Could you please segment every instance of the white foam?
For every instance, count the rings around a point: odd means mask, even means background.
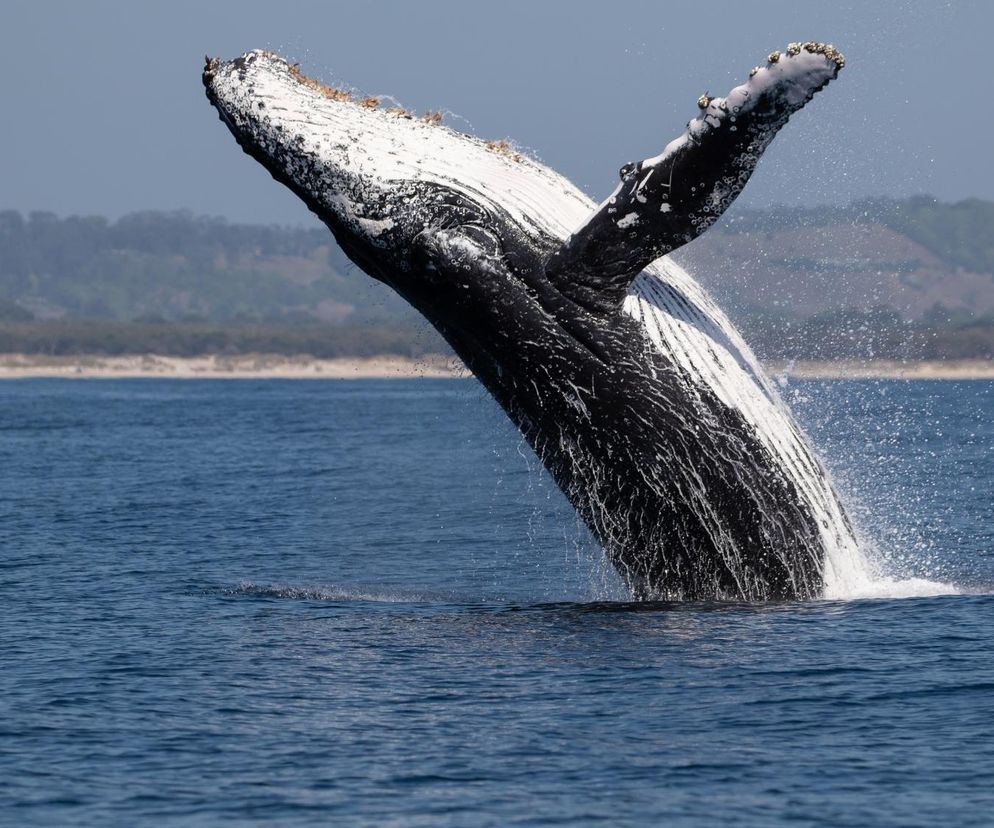
[[[698,283],[668,256],[654,263],[636,280],[625,303],[625,311],[642,322],[652,343],[671,356],[690,379],[709,388],[722,402],[741,413],[761,443],[779,462],[781,468],[807,503],[815,518],[826,554],[823,573],[826,593],[841,594],[856,592],[870,582],[872,570],[851,529],[825,467],[810,449],[804,436],[755,357],[732,324]]]
[[[884,576],[868,577],[862,584],[848,583],[841,590],[837,584],[826,588],[823,597],[828,600],[902,599],[956,595],[962,594],[962,590],[953,584],[919,578],[897,579]]]

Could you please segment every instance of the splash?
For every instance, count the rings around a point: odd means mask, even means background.
[[[870,578],[861,583],[849,583],[842,589],[836,586],[826,588],[824,598],[829,600],[897,599],[933,597],[963,594],[961,589],[953,584],[919,578],[899,579],[879,575],[876,579]]]
[[[962,594],[962,590],[953,584],[918,577],[898,578],[883,572],[861,552],[849,558],[841,560],[830,555],[827,560],[825,586],[822,597],[827,600],[896,599],[930,597]]]

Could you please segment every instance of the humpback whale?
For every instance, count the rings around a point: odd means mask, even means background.
[[[806,41],[775,52],[725,97],[700,96],[698,116],[657,155],[620,167],[620,182],[599,207],[563,177],[502,141],[487,141],[450,130],[435,112],[420,116],[319,83],[274,53],[254,50],[230,61],[208,57],[202,76],[208,98],[241,147],[300,198],[328,226],[342,249],[364,272],[394,288],[435,327],[513,421],[619,571],[636,599],[711,600],[773,600],[817,597],[860,555],[853,527],[822,464],[741,336],[707,293],[668,254],[708,229],[741,191],[773,137],[845,64],[832,45]]]

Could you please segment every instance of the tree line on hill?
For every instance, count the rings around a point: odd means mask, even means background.
[[[89,354],[112,356],[151,353],[183,357],[256,353],[312,356],[317,358],[366,357],[388,354],[417,358],[428,354],[447,353],[447,347],[442,339],[426,325],[349,324],[335,325],[305,322],[295,324],[264,322],[221,323],[205,321],[166,322],[162,321],[123,322],[103,319],[71,319],[0,322],[0,353],[14,353],[65,356]]]
[[[324,229],[243,225],[181,212],[132,214],[113,222],[101,217],[58,217],[50,213],[23,214],[0,210],[0,352],[121,354],[153,352],[179,355],[261,352],[327,357],[389,353],[416,356],[446,350],[443,341],[400,299],[350,264]],[[833,305],[833,293],[814,284],[803,311],[768,299],[778,288],[771,284],[756,301],[743,301],[743,293],[720,298],[759,355],[769,359],[813,358],[824,359],[864,358],[913,359],[994,358],[994,311],[994,268],[994,203],[974,199],[950,205],[920,196],[905,200],[871,199],[846,206],[739,211],[700,240],[717,246],[717,263],[747,235],[759,246],[790,233],[791,257],[777,260],[788,281],[815,278],[847,264],[805,253],[827,229],[843,227],[886,228],[890,234],[882,243],[927,251],[941,277],[923,297],[933,304],[911,315],[875,301]],[[856,268],[893,268],[896,290],[914,282],[916,262],[882,265],[866,255]],[[942,303],[943,291],[958,297],[955,310]],[[768,262],[759,261],[755,272],[766,273]],[[893,249],[875,258],[895,257]]]
[[[178,356],[225,355],[264,353],[328,358],[390,354],[413,357],[450,352],[445,341],[425,323],[379,324],[345,324],[249,322],[165,321],[120,322],[115,320],[70,318],[55,320],[0,321],[0,352],[63,356],[84,354],[117,355],[153,353]],[[763,360],[817,359],[822,360],[862,359],[913,360],[994,359],[994,322],[985,319],[951,325],[920,322],[906,323],[886,307],[825,313],[803,320],[747,318],[739,325],[747,341]]]
[[[953,203],[944,203],[930,196],[921,195],[903,199],[881,197],[862,199],[845,206],[788,207],[777,206],[767,210],[743,210],[722,224],[721,229],[727,233],[741,233],[759,230],[768,232],[788,228],[816,228],[834,224],[883,225],[917,242],[950,265],[980,273],[994,274],[994,202],[977,199],[968,199]]]
[[[83,318],[122,321],[138,320],[238,322],[314,320],[345,322],[381,322],[404,315],[404,304],[353,268],[325,229],[231,224],[222,219],[196,216],[186,211],[167,213],[150,212],[127,215],[115,222],[97,216],[60,218],[49,212],[34,212],[25,217],[14,210],[0,211],[0,319],[42,319]]]

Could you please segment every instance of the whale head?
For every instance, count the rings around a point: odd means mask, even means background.
[[[557,246],[590,211],[590,202],[569,181],[521,154],[504,141],[485,141],[441,126],[438,112],[419,117],[401,108],[382,108],[376,98],[360,98],[302,75],[298,67],[270,52],[255,50],[229,61],[208,58],[203,75],[207,96],[244,151],[263,164],[273,177],[293,190],[332,231],[342,247],[366,272],[402,290],[415,270],[425,273],[423,250],[453,243],[462,245],[479,258],[502,259],[504,242],[511,237],[543,250]],[[459,227],[458,240],[446,233]]]

